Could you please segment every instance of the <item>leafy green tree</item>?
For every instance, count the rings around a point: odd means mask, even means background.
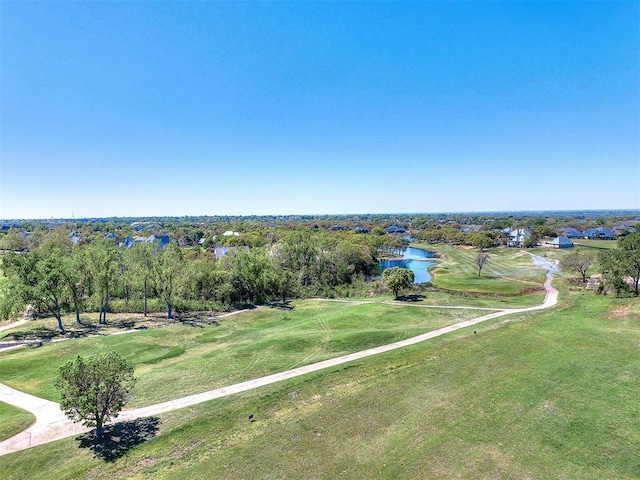
[[[386,287],[392,290],[395,298],[398,298],[400,290],[411,288],[414,282],[414,274],[410,269],[398,267],[391,267],[383,271],[383,278]]]
[[[88,286],[89,282],[89,272],[83,249],[73,246],[69,256],[65,257],[65,278],[72,296],[77,325],[81,323],[80,314],[85,290]]]
[[[131,282],[137,289],[141,291],[143,298],[143,314],[146,318],[148,314],[148,296],[152,283],[154,271],[154,258],[157,254],[157,249],[155,245],[150,243],[140,243],[133,246],[133,248],[126,250],[126,263],[128,266],[128,272],[131,278]]]
[[[255,248],[248,251],[242,249],[232,252],[225,257],[225,263],[230,270],[231,274],[231,281],[235,291],[242,301],[256,304],[260,304],[273,298],[278,288],[276,279],[274,262],[266,255],[265,249]]]
[[[470,244],[475,247],[482,249],[488,248],[494,245],[495,243],[494,235],[489,232],[475,232],[470,235],[469,240]]]
[[[25,248],[25,244],[24,240],[20,235],[20,231],[15,228],[11,228],[0,240],[0,249],[14,252],[23,250]]]
[[[598,257],[599,262],[605,279],[614,288],[617,296],[627,287],[625,279],[630,278],[633,285],[634,293],[637,297],[639,293],[640,273],[640,233],[632,233],[617,241],[617,248],[601,252]]]
[[[85,250],[87,265],[90,271],[93,287],[98,298],[100,311],[99,316],[99,323],[106,324],[110,298],[112,291],[114,290],[118,273],[118,253],[117,248],[113,242],[107,241],[102,239],[98,239],[89,244]]]
[[[281,245],[279,255],[282,266],[289,271],[296,272],[298,276],[300,284],[304,286],[310,285],[314,282],[318,269],[318,260],[321,254],[320,243],[316,237],[308,232],[302,231],[294,231],[288,235]]]
[[[167,307],[167,318],[172,319],[172,305],[184,271],[184,259],[182,251],[176,242],[171,242],[166,245],[155,255],[154,270],[154,281],[155,287],[160,297],[165,303]]]
[[[61,265],[62,280],[66,285],[71,296],[75,313],[77,325],[81,323],[80,316],[80,311],[84,289],[88,282],[88,272],[86,267],[86,263],[82,248],[73,245],[67,235],[65,229],[58,229],[50,232],[45,236],[38,250],[45,255],[50,255],[59,257]]]
[[[104,424],[112,418],[117,416],[130,396],[136,382],[133,364],[128,360],[113,352],[85,358],[77,356],[75,360],[67,362],[59,368],[55,381],[55,386],[61,394],[60,406],[67,416],[75,422],[80,422],[87,427],[95,427],[97,436],[102,436],[104,429]]]
[[[618,241],[618,248],[623,252],[628,275],[632,278],[634,287],[634,292],[637,297],[639,294],[640,272],[640,233],[632,233],[624,237]]]
[[[581,275],[583,283],[586,283],[586,274],[593,262],[593,256],[576,251],[560,259],[560,269]]]
[[[0,281],[0,320],[9,320],[18,316],[24,309],[26,305],[22,291],[24,287],[18,278],[10,274]]]
[[[3,260],[4,267],[16,277],[21,284],[19,290],[24,302],[32,304],[40,310],[44,310],[55,316],[61,333],[65,331],[62,319],[63,308],[68,299],[68,290],[65,278],[65,272],[64,259],[52,251],[42,251],[36,250],[17,255],[13,253],[7,254]]]
[[[598,256],[598,259],[605,282],[614,289],[616,296],[620,296],[627,289],[627,285],[624,280],[628,273],[628,268],[624,254],[621,250],[615,249],[602,251]]]

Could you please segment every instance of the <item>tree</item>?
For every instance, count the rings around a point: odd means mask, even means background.
[[[600,253],[598,260],[601,266],[604,277],[614,288],[618,296],[626,287],[625,279],[630,278],[634,287],[634,292],[637,297],[639,293],[640,273],[640,233],[634,233],[626,236],[618,241],[617,248],[606,251]]]
[[[0,250],[5,250],[14,252],[17,251],[21,251],[25,248],[25,243],[20,235],[20,231],[15,228],[11,228],[0,240]]]
[[[55,386],[61,394],[61,408],[69,418],[75,422],[81,421],[83,425],[96,428],[96,436],[102,436],[105,422],[117,416],[130,396],[136,381],[133,364],[128,360],[113,352],[90,357],[86,359],[78,355],[74,361],[69,361],[59,368],[55,381]]]
[[[154,269],[155,285],[160,297],[165,303],[167,307],[167,319],[172,319],[172,310],[173,300],[178,287],[178,283],[184,271],[184,260],[182,252],[177,242],[170,242],[161,249],[155,256]]]
[[[473,232],[469,237],[469,241],[471,245],[482,250],[490,247],[495,244],[495,239],[493,234],[489,232]]]
[[[634,233],[626,236],[618,241],[618,249],[625,253],[623,255],[625,259],[626,268],[628,275],[632,278],[634,286],[634,292],[637,297],[639,295],[640,273],[640,233]]]
[[[586,275],[588,270],[593,262],[593,257],[589,255],[580,253],[581,252],[576,251],[562,258],[559,265],[562,270],[566,270],[570,272],[576,273],[581,275],[583,283],[586,283]]]
[[[383,276],[386,287],[392,290],[395,298],[398,298],[399,293],[402,289],[411,288],[414,282],[414,274],[410,269],[398,267],[391,267],[383,271]]]
[[[46,235],[38,250],[42,255],[56,257],[60,262],[61,279],[65,283],[72,298],[77,324],[81,324],[80,315],[80,307],[82,302],[82,298],[88,275],[82,249],[72,244],[64,229],[58,229],[50,232]]]
[[[231,282],[235,291],[237,296],[244,302],[249,302],[255,304],[260,304],[273,298],[277,295],[280,286],[276,283],[275,264],[266,254],[265,249],[255,248],[248,251],[242,250],[237,250],[228,254],[225,258],[225,264],[231,273]]]
[[[612,287],[615,291],[616,296],[621,296],[619,295],[628,288],[624,280],[628,273],[623,252],[617,249],[613,249],[599,252],[598,259],[605,282]]]
[[[135,245],[132,249],[127,250],[126,257],[132,282],[137,287],[142,290],[143,298],[143,314],[146,318],[148,314],[148,295],[149,289],[153,275],[154,263],[154,257],[157,253],[157,247],[150,243],[140,243]]]
[[[55,316],[61,333],[65,331],[61,318],[63,309],[68,299],[68,287],[65,281],[65,270],[63,258],[51,250],[37,250],[17,255],[12,252],[3,257],[3,267],[9,271],[11,275],[15,276],[20,284],[19,293],[26,304],[31,303],[39,309],[44,309]]]
[[[83,253],[83,251],[74,246],[69,257],[65,257],[65,278],[72,295],[77,324],[81,324],[80,315],[80,310],[85,289],[88,284],[89,273]]]
[[[489,262],[489,254],[485,252],[479,252],[476,256],[476,264],[478,268],[478,277],[479,275],[480,277],[482,268]]]
[[[118,251],[114,243],[101,239],[99,239],[88,245],[85,251],[86,257],[91,274],[93,285],[96,288],[100,306],[99,323],[106,324],[106,318],[109,307],[109,302],[111,293],[114,289],[117,270]]]

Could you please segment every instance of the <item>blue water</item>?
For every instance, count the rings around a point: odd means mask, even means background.
[[[403,250],[403,258],[391,260],[383,260],[379,262],[379,267],[381,271],[388,268],[395,267],[409,268],[414,274],[414,283],[425,283],[431,280],[431,276],[428,271],[429,266],[435,265],[435,262],[426,260],[426,259],[436,257],[435,253],[428,251],[409,247]]]

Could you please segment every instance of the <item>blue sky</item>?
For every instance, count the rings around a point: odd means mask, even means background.
[[[640,208],[640,2],[324,2],[316,3],[226,2],[1,2],[0,218],[86,217],[90,216],[306,214]]]

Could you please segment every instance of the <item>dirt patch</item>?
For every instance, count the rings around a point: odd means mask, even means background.
[[[520,290],[520,293],[524,295],[529,294],[540,292],[544,292],[546,290],[542,287],[528,287],[530,288],[525,288]]]
[[[611,311],[607,317],[609,319],[626,318],[630,313],[630,307],[628,306],[621,306]]]

